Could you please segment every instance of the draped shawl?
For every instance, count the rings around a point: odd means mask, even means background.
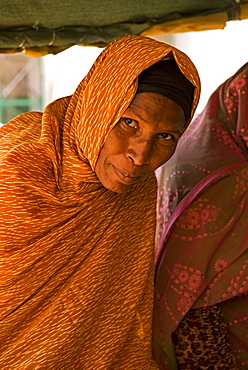
[[[219,303],[228,327],[231,345],[240,368],[247,368],[248,360],[248,213],[248,62],[212,94],[204,110],[190,125],[179,141],[176,153],[158,173],[159,183],[158,219],[157,240],[158,246],[154,322],[154,355],[161,369],[177,369],[171,338],[171,334],[190,308],[206,307]]]
[[[100,55],[73,95],[54,101],[45,108],[43,113],[33,112],[22,114],[11,121],[0,130],[0,183],[1,219],[0,228],[1,262],[0,311],[1,317],[0,340],[0,370],[25,370],[42,369],[61,370],[138,369],[143,370],[152,368],[151,351],[151,332],[153,299],[155,211],[157,185],[155,176],[152,172],[128,193],[118,194],[105,189],[99,181],[94,171],[99,153],[109,133],[133,99],[137,88],[137,78],[142,70],[164,58],[174,58],[185,75],[196,86],[193,113],[199,97],[199,81],[197,71],[188,56],[169,45],[145,37],[127,36],[112,42]]]

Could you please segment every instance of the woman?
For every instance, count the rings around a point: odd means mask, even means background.
[[[245,64],[236,74],[225,82],[212,94],[203,113],[195,119],[180,140],[175,156],[161,170],[159,176],[159,220],[157,236],[158,241],[154,333],[154,353],[160,369],[246,369],[248,365],[248,285],[247,272],[248,256],[247,247],[248,233],[247,229],[248,211],[248,94],[248,64]]]
[[[154,170],[168,159],[173,153],[179,138],[193,114],[199,97],[199,81],[196,69],[187,56],[171,46],[148,38],[128,36],[116,40],[105,49],[72,96],[60,99],[48,105],[42,113],[34,112],[20,115],[1,129],[1,228],[0,232],[2,252],[1,300],[0,365],[1,370],[23,370],[40,369],[53,370],[146,369],[157,368],[151,357],[151,330],[153,299],[155,210],[157,185]],[[146,72],[158,62],[171,64],[175,66],[165,67],[160,79],[165,80],[165,86],[152,88],[154,77],[147,87]],[[177,77],[169,79],[172,69]],[[173,86],[166,85],[167,79]]]

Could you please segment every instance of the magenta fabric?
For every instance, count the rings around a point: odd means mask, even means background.
[[[160,170],[158,174],[159,193],[158,198],[157,257],[157,268],[155,289],[154,326],[154,355],[161,369],[176,369],[176,362],[171,338],[171,334],[188,311],[192,308],[203,307],[220,304],[227,324],[232,347],[240,368],[244,369],[248,367],[248,218],[248,74],[248,62],[239,71],[220,86],[211,96],[203,112],[190,125],[180,140],[175,155]]]

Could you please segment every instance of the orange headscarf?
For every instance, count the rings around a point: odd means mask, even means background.
[[[151,350],[151,331],[153,296],[155,211],[156,199],[156,180],[154,174],[147,176],[128,193],[118,194],[105,189],[98,180],[94,170],[99,153],[109,133],[133,99],[137,88],[137,77],[142,70],[164,58],[174,57],[185,76],[196,86],[193,113],[199,97],[199,79],[195,67],[186,55],[169,45],[147,38],[135,36],[128,36],[116,40],[104,50],[72,96],[60,99],[48,105],[43,113],[33,112],[20,115],[3,127],[0,132],[1,223],[0,227],[1,253],[1,275],[0,300],[1,308],[0,353],[0,370],[18,370],[44,369],[49,370],[152,369]]]

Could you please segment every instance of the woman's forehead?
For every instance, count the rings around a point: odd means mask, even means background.
[[[149,125],[157,124],[161,128],[167,128],[169,123],[171,128],[176,126],[179,130],[184,127],[185,123],[185,116],[182,108],[177,103],[170,99],[162,95],[155,93],[148,92],[146,93],[141,93],[137,94],[127,109],[123,114],[129,118],[138,119],[143,122]],[[131,114],[131,117],[127,116]]]

